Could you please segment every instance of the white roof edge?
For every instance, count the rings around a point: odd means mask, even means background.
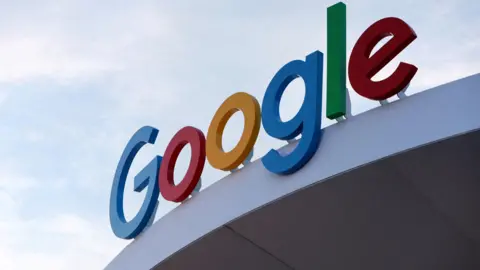
[[[112,270],[134,269],[143,270],[150,269],[184,247],[219,227],[258,208],[289,194],[338,174],[383,158],[409,149],[480,128],[480,74],[476,74],[411,96],[352,117],[347,120],[325,128],[322,140],[316,154],[304,168],[289,176],[278,176],[267,171],[259,160],[217,182],[160,219],[116,256],[105,269]],[[295,144],[284,146],[287,151]]]

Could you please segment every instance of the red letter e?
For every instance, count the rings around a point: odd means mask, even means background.
[[[383,80],[376,82],[370,79],[383,68],[416,38],[415,32],[403,20],[396,18],[384,18],[371,25],[360,37],[354,47],[351,54],[348,69],[350,82],[355,91],[360,95],[366,98],[374,100],[384,100],[402,91],[410,82],[417,70],[416,66],[402,62],[399,65],[391,76]],[[370,57],[371,52],[377,43],[384,38],[391,35],[394,35],[386,44]]]

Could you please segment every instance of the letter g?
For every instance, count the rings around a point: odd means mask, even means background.
[[[139,192],[147,188],[146,196],[139,211],[131,221],[126,220],[123,207],[123,202],[126,179],[133,160],[140,149],[147,143],[154,144],[159,131],[151,126],[146,126],[139,129],[132,137],[125,148],[117,167],[115,174],[111,192],[110,203],[110,221],[113,232],[117,237],[125,239],[130,239],[134,238],[140,234],[148,224],[151,218],[158,200],[159,192],[158,179],[158,173],[162,158],[161,156],[157,156],[134,177],[134,191]]]

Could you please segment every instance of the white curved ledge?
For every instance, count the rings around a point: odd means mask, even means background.
[[[288,176],[278,176],[267,171],[259,160],[217,182],[159,220],[138,238],[126,247],[106,268],[110,270],[131,269],[150,269],[184,247],[219,227],[258,208],[296,191],[341,173],[403,151],[480,128],[480,73],[469,77],[434,88],[358,115],[326,128],[319,148],[316,154],[308,164],[295,174]],[[296,143],[283,147],[281,151],[289,151]]]

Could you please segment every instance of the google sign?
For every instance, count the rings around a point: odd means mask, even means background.
[[[132,137],[125,148],[118,164],[113,183],[110,201],[110,220],[113,232],[120,238],[129,239],[134,238],[142,232],[152,219],[160,193],[168,201],[181,202],[188,198],[198,185],[206,160],[217,170],[231,171],[240,166],[251,153],[258,136],[261,124],[269,136],[282,140],[290,140],[302,135],[293,151],[287,155],[281,155],[275,150],[270,150],[261,160],[265,168],[272,173],[282,175],[292,174],[301,169],[314,155],[321,141],[322,95],[324,56],[322,52],[316,51],[306,56],[305,60],[294,60],[281,67],[267,87],[261,107],[255,97],[243,92],[236,93],[226,99],[216,112],[210,124],[206,138],[202,130],[189,126],[183,128],[176,133],[166,148],[164,156],[155,156],[134,178],[134,191],[140,192],[146,189],[146,195],[140,210],[131,221],[126,220],[123,208],[123,199],[126,179],[133,160],[140,149],[146,144],[154,144],[159,130],[148,126],[140,128]],[[368,99],[381,101],[400,93],[406,88],[418,70],[414,65],[401,62],[396,69],[388,78],[374,82],[372,78],[416,38],[415,32],[401,19],[390,17],[374,22],[360,37],[353,48],[349,61],[348,74],[351,85],[358,94]],[[326,116],[330,119],[337,119],[345,116],[347,108],[346,69],[346,5],[341,2],[327,8]],[[305,95],[303,103],[297,114],[291,120],[284,122],[280,119],[279,106],[282,95],[289,84],[299,76],[305,83]],[[238,143],[231,151],[225,152],[222,147],[222,135],[225,127],[231,116],[238,110],[244,115],[244,130]],[[185,177],[176,185],[173,178],[176,160],[186,144],[191,146],[191,159]],[[372,55],[373,48],[383,39],[391,35],[390,40]]]

